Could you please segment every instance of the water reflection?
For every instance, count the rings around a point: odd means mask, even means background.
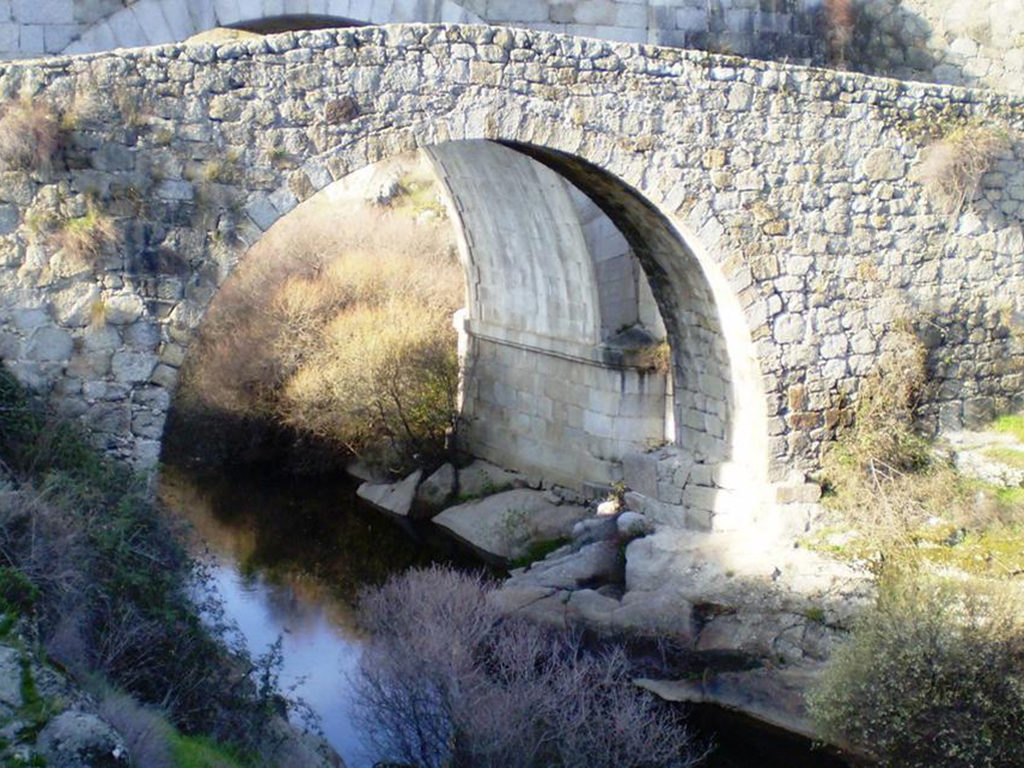
[[[348,481],[307,483],[299,479],[282,479],[256,475],[204,476],[174,467],[162,468],[159,495],[167,510],[190,524],[196,553],[210,564],[212,584],[221,597],[227,619],[237,625],[251,653],[259,655],[281,636],[283,654],[282,687],[294,690],[321,718],[326,739],[342,756],[349,768],[371,767],[367,747],[352,724],[354,703],[349,693],[348,677],[358,664],[362,639],[356,626],[352,605],[359,588],[411,567],[444,560],[466,566],[476,565],[458,552],[450,542],[433,537],[429,531],[407,528],[359,504]]]

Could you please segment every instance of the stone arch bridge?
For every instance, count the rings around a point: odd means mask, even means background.
[[[66,415],[81,419],[108,451],[143,468],[155,464],[176,375],[203,313],[245,249],[301,202],[350,172],[405,150],[427,148],[445,183],[470,287],[463,331],[481,370],[467,398],[472,450],[552,483],[610,482],[624,475],[660,523],[706,529],[785,520],[765,513],[778,500],[800,500],[800,485],[896,330],[913,329],[928,344],[934,387],[921,415],[932,426],[954,427],[1020,403],[1024,352],[1018,333],[1024,309],[1024,99],[990,92],[910,83],[677,50],[473,25],[399,25],[301,32],[217,45],[180,45],[4,65],[0,71],[0,97],[48,105],[62,114],[62,151],[50,166],[0,172],[0,358],[24,381],[45,391]],[[916,173],[926,133],[950,119],[1003,126],[1016,138],[982,181],[968,209],[953,216],[932,202]],[[61,250],[53,231],[99,207],[115,217],[121,241],[94,264],[77,263]],[[672,354],[667,377],[648,371],[624,327],[643,324],[647,285]]]

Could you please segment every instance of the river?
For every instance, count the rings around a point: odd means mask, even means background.
[[[360,587],[377,583],[412,566],[446,561],[460,567],[479,567],[479,562],[429,526],[407,527],[365,506],[356,497],[348,479],[329,480],[271,476],[265,473],[203,475],[174,467],[163,467],[159,494],[168,511],[190,524],[195,554],[206,562],[228,618],[236,624],[252,654],[261,654],[280,637],[282,641],[281,687],[294,690],[320,718],[324,736],[350,768],[371,768],[374,761],[352,720],[355,705],[347,679],[359,661],[363,640],[355,624],[353,604]],[[708,708],[698,708],[691,714],[695,728],[718,746],[707,764],[709,768],[840,768],[846,764],[804,742],[762,730]]]

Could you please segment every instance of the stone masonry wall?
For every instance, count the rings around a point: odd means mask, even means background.
[[[696,53],[480,27],[399,26],[293,34],[216,47],[174,45],[152,50],[2,66],[0,98],[50,104],[75,116],[64,121],[63,149],[53,166],[0,172],[0,357],[21,379],[48,392],[65,414],[82,420],[111,452],[147,466],[154,462],[176,372],[205,309],[242,251],[276,220],[335,178],[394,153],[461,139],[494,139],[533,153],[584,191],[607,212],[636,252],[658,301],[695,419],[706,400],[727,396],[727,412],[702,414],[703,431],[678,429],[678,446],[686,451],[714,426],[726,435],[727,460],[754,477],[762,460],[774,478],[816,467],[820,450],[896,330],[913,329],[928,343],[935,388],[923,411],[932,424],[954,426],[1021,403],[1024,350],[1020,336],[1024,307],[1024,99],[983,91],[923,85]],[[950,214],[932,201],[916,173],[928,139],[922,129],[959,123],[1001,126],[1011,138],[963,213]],[[59,231],[91,208],[111,214],[121,238],[92,264],[76,263],[60,245]],[[717,337],[726,343],[710,357],[686,357],[689,346]],[[765,418],[738,406],[763,397]],[[686,316],[696,301],[706,308]]]
[[[532,475],[569,487],[578,487],[581,480],[605,483],[622,479],[623,457],[653,449],[664,443],[667,403],[666,376],[662,373],[640,371],[634,368],[613,368],[594,361],[557,357],[471,335],[469,357],[475,367],[467,371],[466,417],[469,441],[474,452],[504,466],[522,467]]]
[[[1024,0],[715,0],[390,0],[0,0],[0,57],[13,58],[68,52],[83,52],[179,41],[204,29],[284,16],[323,16],[363,23],[442,22],[487,22],[611,40],[711,50],[761,58],[843,66],[870,73],[943,83],[985,86],[1018,93],[1024,92]]]

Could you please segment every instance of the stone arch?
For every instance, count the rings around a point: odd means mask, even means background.
[[[660,421],[657,435],[633,422],[652,415],[651,398],[626,351],[604,342],[601,298],[593,263],[580,263],[573,248],[560,249],[552,238],[545,239],[526,267],[525,276],[505,298],[495,294],[510,276],[508,260],[517,253],[506,251],[489,260],[463,253],[463,264],[471,280],[469,337],[511,343],[518,349],[610,369],[616,371],[618,389],[599,382],[589,387],[590,394],[628,404],[621,410],[584,409],[583,421],[563,439],[589,441],[589,455],[576,464],[563,461],[574,452],[569,446],[557,456],[527,428],[518,429],[503,422],[495,429],[471,432],[475,454],[555,482],[590,481],[601,483],[620,478],[611,467],[626,467],[626,482],[647,498],[648,511],[661,522],[700,529],[740,528],[764,507],[768,478],[767,432],[763,389],[744,309],[710,251],[700,247],[700,237],[622,177],[573,152],[509,138],[478,139],[471,136],[437,143],[412,137],[398,145],[441,155],[447,170],[463,164],[480,172],[484,182],[516,185],[511,175],[498,179],[487,175],[473,148],[500,145],[535,160],[588,196],[603,212],[635,253],[651,286],[672,351],[669,432]],[[256,193],[247,206],[250,228],[239,232],[250,244],[300,202],[289,185],[268,193]],[[327,173],[323,157],[307,162],[307,174],[323,184],[388,156],[370,136],[363,136],[353,148],[359,159]],[[549,277],[561,302],[530,302],[531,291],[539,289],[543,277]],[[572,297],[582,298],[579,316],[553,315]],[[552,377],[571,377],[575,374],[564,363],[550,368]],[[536,187],[501,198],[514,206]],[[457,217],[463,240],[473,239],[472,229]],[[670,444],[659,451],[646,451],[664,435]],[[529,377],[544,386],[532,362]],[[471,226],[509,220],[491,217]],[[482,195],[486,187],[468,189]]]
[[[117,83],[131,102],[151,106],[154,119],[173,130],[125,135],[118,113],[103,113],[89,126],[90,140],[121,144],[118,168],[75,175],[74,194],[114,194],[113,182],[141,184],[152,199],[152,213],[114,270],[119,280],[84,274],[34,294],[46,301],[62,292],[49,317],[81,347],[21,355],[24,334],[18,331],[14,359],[26,379],[38,372],[113,454],[149,468],[157,460],[167,401],[192,335],[238,252],[255,242],[274,222],[333,181],[394,154],[460,141],[489,140],[534,157],[574,183],[608,214],[636,251],[654,287],[675,353],[675,445],[621,463],[656,515],[666,523],[704,528],[739,523],[763,501],[768,471],[766,404],[752,340],[762,334],[768,318],[758,291],[750,290],[750,269],[715,232],[713,214],[681,203],[714,194],[698,162],[679,163],[683,136],[692,135],[697,160],[705,128],[689,124],[670,136],[650,127],[666,117],[661,82],[629,81],[613,71],[575,93],[555,84],[507,88],[500,72],[515,50],[540,59],[572,56],[610,66],[632,49],[518,30],[412,25],[329,30],[277,37],[273,52],[263,40],[236,42],[215,50],[178,46],[67,60],[50,66],[36,93],[42,98],[64,99],[78,87]],[[238,248],[233,254],[214,250],[203,220],[210,219],[209,197],[200,198],[204,163],[220,157],[237,157],[238,165],[220,185],[224,203],[220,215]],[[109,334],[115,360],[86,349],[88,306],[102,301],[121,325]],[[581,441],[615,428],[598,421],[578,428]],[[607,368],[623,364],[613,349],[591,344]],[[165,276],[159,268],[164,252],[172,252],[181,274]],[[617,103],[622,92],[629,95],[629,123]],[[384,53],[363,66],[366,50],[374,48]],[[129,333],[128,324],[147,324],[147,334]],[[114,404],[91,407],[107,390]],[[732,502],[744,492],[756,500],[747,505]],[[148,172],[157,158],[163,158],[157,178]],[[547,70],[530,68],[527,77],[547,76]],[[436,55],[437,46],[449,46],[453,55]],[[231,75],[232,88],[223,90],[224,73]],[[286,61],[294,77],[280,78]],[[293,50],[308,50],[307,56],[287,56]]]
[[[482,19],[452,0],[271,0],[138,0],[93,25],[66,46],[63,53],[74,54],[178,42],[218,26],[246,28],[280,20],[286,23],[290,20],[301,28],[333,26],[414,22],[431,23],[479,23]]]

